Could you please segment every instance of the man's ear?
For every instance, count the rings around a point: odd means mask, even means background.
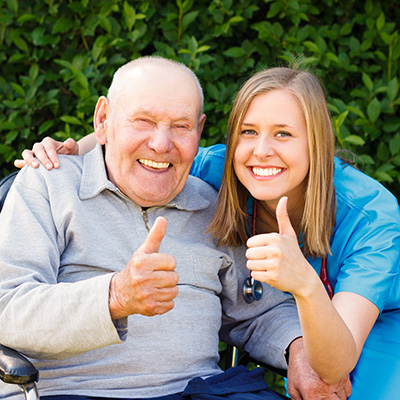
[[[198,140],[200,141],[202,130],[203,130],[206,118],[206,116],[207,115],[203,114],[199,117],[198,128]]]
[[[106,131],[107,118],[110,116],[109,101],[105,96],[101,96],[98,100],[95,108],[94,117],[94,121],[93,121],[96,139],[98,143],[102,144],[102,145],[107,143],[107,129]]]

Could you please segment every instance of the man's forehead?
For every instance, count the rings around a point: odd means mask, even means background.
[[[172,122],[183,121],[193,123],[197,122],[198,113],[196,108],[191,105],[187,107],[182,106],[180,107],[168,107],[168,104],[152,104],[148,106],[144,104],[126,101],[122,101],[118,107],[125,115],[128,119],[132,119],[145,117],[154,120],[160,120]]]

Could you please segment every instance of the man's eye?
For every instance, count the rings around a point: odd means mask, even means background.
[[[135,120],[134,119],[134,124],[139,127],[147,127],[151,125],[153,123],[149,120],[144,118],[139,118]]]

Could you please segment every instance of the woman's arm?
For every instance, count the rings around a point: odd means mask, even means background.
[[[368,300],[361,296],[348,292],[337,293],[331,302],[323,285],[316,272],[304,257],[298,245],[296,234],[290,223],[286,207],[287,198],[281,198],[276,211],[279,228],[279,233],[257,235],[248,240],[247,265],[250,270],[253,278],[264,282],[283,291],[288,291],[292,293],[296,301],[303,333],[304,347],[311,366],[327,383],[334,383],[347,375],[356,365],[364,343],[379,313],[378,308]]]
[[[49,137],[44,138],[41,142],[34,144],[32,150],[25,149],[22,153],[23,160],[18,159],[13,162],[16,168],[21,168],[28,164],[36,169],[39,165],[39,161],[41,163],[49,170],[53,168],[59,168],[60,163],[57,154],[74,155],[81,155],[85,154],[94,148],[96,141],[94,133],[92,133],[82,138],[77,143],[74,139],[70,138],[63,142],[57,141]]]

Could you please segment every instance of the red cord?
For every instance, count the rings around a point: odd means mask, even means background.
[[[327,290],[330,298],[331,299],[333,298],[334,292],[331,284],[328,279],[327,272],[327,259],[326,257],[322,259],[320,275],[320,278]]]

